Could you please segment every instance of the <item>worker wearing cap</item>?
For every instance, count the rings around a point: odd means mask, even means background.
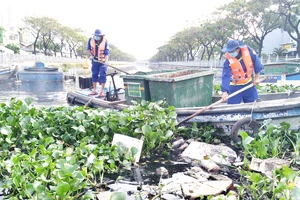
[[[238,104],[243,102],[246,103],[253,102],[258,99],[258,93],[255,85],[259,84],[259,74],[263,68],[260,58],[256,54],[251,48],[240,41],[236,40],[228,40],[226,47],[221,50],[225,53],[226,60],[224,61],[222,73],[222,88],[221,86],[222,94],[222,98],[225,103],[228,100],[227,104]],[[253,84],[254,86],[228,99],[228,94],[229,95],[241,89],[249,84]]]
[[[93,91],[88,95],[97,95],[100,97],[104,97],[104,89],[106,81],[106,76],[107,66],[104,64],[108,64],[109,46],[104,34],[98,29],[96,29],[93,35],[88,41],[87,51],[88,51],[89,58],[92,62],[92,70],[91,68],[92,73]],[[97,92],[97,83],[99,82],[101,86],[101,91],[99,96]],[[99,79],[99,75],[100,73],[100,77]]]

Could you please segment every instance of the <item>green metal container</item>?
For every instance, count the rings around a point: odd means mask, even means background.
[[[264,65],[264,74],[268,75],[272,74],[276,75],[287,74],[298,72],[299,72],[300,68],[300,63],[294,62],[279,62],[277,63],[269,63]]]
[[[171,72],[177,71],[175,70],[159,70],[159,71],[139,72],[137,72],[133,75],[120,75],[120,78],[123,78],[125,93],[126,103],[130,105],[132,100],[138,101],[143,100],[149,101],[151,100],[149,86],[149,81],[145,79],[150,75],[158,74],[162,73]]]
[[[152,101],[156,101],[166,99],[169,105],[174,106],[178,108],[183,107],[191,107],[206,106],[211,104],[212,102],[213,85],[214,71],[187,70],[181,70],[179,71],[154,75],[146,77],[149,82],[150,96]]]

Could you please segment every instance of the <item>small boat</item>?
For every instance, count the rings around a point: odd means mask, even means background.
[[[278,62],[276,63],[268,63],[264,65],[264,71],[263,73],[268,76],[268,79],[264,81],[264,83],[268,84],[277,84],[286,85],[284,84],[298,86],[300,85],[300,62]]]
[[[225,103],[219,103],[209,109],[206,110],[212,104],[203,106],[175,106],[175,110],[177,114],[177,118],[178,122],[183,121],[200,110],[205,109],[201,114],[197,115],[183,123],[184,125],[194,123],[198,123],[202,124],[207,123],[212,123],[216,128],[220,128],[225,134],[230,135],[234,141],[238,141],[238,133],[241,129],[252,134],[259,131],[258,130],[265,120],[270,120],[271,118],[273,124],[278,124],[284,121],[291,124],[292,129],[299,129],[300,113],[300,92],[287,92],[285,93],[267,94],[261,95],[259,100],[253,103],[248,103],[229,105]],[[109,108],[118,110],[122,110],[128,107],[130,104],[128,100],[128,90],[125,94],[119,95],[117,99],[115,97],[111,102],[109,97],[111,93],[107,93],[108,96],[103,98],[97,98],[87,95],[90,93],[90,89],[81,89],[81,90],[67,93],[67,102],[72,105],[83,105],[95,108]],[[212,97],[211,103],[219,99],[216,97]],[[190,83],[186,86],[192,88]],[[134,91],[139,89],[135,86]],[[183,82],[178,86],[182,87]],[[162,90],[155,90],[161,93]],[[153,95],[153,89],[150,94]],[[147,88],[143,88],[144,92]],[[137,96],[137,92],[133,94]]]
[[[59,71],[59,69],[55,67],[46,67],[44,63],[39,61],[37,62],[35,62],[34,66],[28,67],[24,67],[24,69],[18,71],[17,74],[17,79],[22,82],[30,82],[43,81],[48,82],[55,81],[62,82],[63,80],[63,72]]]
[[[19,67],[15,66],[11,65],[13,66],[0,66],[0,81],[5,81],[15,77],[16,73],[18,69],[18,68]]]

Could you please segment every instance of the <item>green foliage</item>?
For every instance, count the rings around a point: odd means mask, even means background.
[[[247,167],[249,162],[247,158],[258,158],[262,159],[271,158],[291,158],[291,164],[300,165],[299,159],[300,141],[300,132],[297,130],[290,130],[290,124],[283,122],[278,126],[271,124],[271,120],[266,120],[260,129],[259,133],[253,137],[251,137],[245,132],[240,132],[242,139],[242,145],[244,153],[244,167]],[[295,181],[297,176],[299,176],[298,172],[293,170],[286,166],[281,169],[274,169],[272,172],[272,178],[259,173],[242,170],[240,172],[242,180],[241,179],[242,184],[237,186],[238,191],[240,196],[242,196],[247,199],[284,199],[295,200],[300,198],[300,192],[299,188],[295,187]]]
[[[221,135],[218,134],[218,130],[216,130],[213,126],[213,124],[209,123],[205,124],[201,124],[201,127],[197,127],[200,126],[196,123],[193,123],[192,127],[179,127],[177,130],[177,134],[175,135],[179,135],[186,139],[191,139],[191,138],[208,143],[214,143],[219,141],[218,137]]]
[[[242,143],[245,153],[249,153],[253,157],[263,159],[277,157],[281,157],[289,155],[289,152],[295,152],[295,161],[298,162],[300,146],[300,132],[296,130],[290,130],[290,124],[284,122],[280,123],[280,126],[277,126],[270,124],[270,119],[269,121],[265,121],[259,132],[255,138],[248,136],[248,134],[242,131],[240,134],[242,138]]]
[[[126,194],[123,192],[115,192],[111,195],[110,200],[125,200],[126,198]]]
[[[0,26],[0,44],[3,44],[3,38],[5,30],[4,28]]]
[[[221,95],[222,93],[221,89],[221,85],[220,84],[217,84],[213,85],[213,95]]]
[[[278,86],[278,85],[271,84],[267,84],[263,86],[259,85],[257,85],[257,87],[258,93],[262,94],[267,93],[272,93],[289,92],[298,91],[300,90],[300,86],[295,86],[291,84],[289,85],[285,84],[285,85]]]
[[[287,53],[287,50],[282,48],[282,47],[278,48],[274,48],[273,53],[274,55],[279,56],[284,56],[285,53]]]
[[[256,86],[259,94],[273,93],[288,92],[300,91],[300,86],[295,86],[291,84],[290,85],[284,84],[286,85],[279,85],[271,84],[267,84],[265,85],[258,85]],[[213,94],[216,95],[220,95],[221,93],[221,85],[219,84],[215,84],[213,87]]]
[[[19,54],[20,52],[20,47],[18,45],[14,44],[9,44],[5,46],[7,48],[14,51],[14,54]]]
[[[276,169],[272,171],[272,179],[259,173],[241,170],[240,172],[243,184],[236,186],[239,194],[241,196],[245,199],[269,199],[276,200],[274,199],[283,200],[295,200],[299,199],[300,192],[299,188],[295,187],[295,180],[297,175],[299,174],[294,171],[285,165],[282,169]]]
[[[79,28],[73,28],[66,26],[62,24],[57,20],[53,18],[48,17],[44,17],[27,16],[23,20],[26,25],[26,27],[32,35],[34,39],[34,44],[35,48],[33,54],[37,54],[37,49],[44,50],[44,54],[48,54],[51,50],[55,56],[59,53],[63,56],[65,56],[63,52],[66,50],[62,47],[69,46],[68,57],[77,57],[79,56],[83,58],[87,55],[86,47],[89,38],[84,35],[84,31]],[[111,60],[114,59],[124,61],[133,61],[136,59],[131,55],[120,51],[117,47],[110,43],[111,49]],[[0,33],[1,35],[1,28]]]
[[[117,61],[123,61],[132,62],[136,60],[136,58],[134,56],[127,53],[123,52],[114,45],[112,44],[110,44],[110,60]]]
[[[161,102],[155,103],[143,102],[130,107],[122,112],[111,110],[94,109],[81,107],[63,107],[35,108],[32,104],[32,99],[27,99],[20,101],[13,98],[8,104],[0,103],[0,164],[1,188],[5,189],[8,197],[18,197],[22,199],[94,199],[94,195],[86,190],[101,184],[105,173],[115,173],[121,168],[130,170],[138,149],[134,148],[129,149],[123,145],[111,145],[114,133],[124,134],[144,140],[143,153],[148,154],[152,150],[166,144],[172,138],[175,126],[177,122],[174,107],[164,108],[160,106]]]

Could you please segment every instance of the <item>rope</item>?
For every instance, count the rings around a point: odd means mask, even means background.
[[[255,103],[258,101],[256,99],[253,103],[250,115],[251,116],[251,120],[249,124],[252,122],[253,117],[252,117]]]
[[[93,99],[94,98],[90,98],[90,99],[84,106],[84,108],[90,105],[90,104]]]

